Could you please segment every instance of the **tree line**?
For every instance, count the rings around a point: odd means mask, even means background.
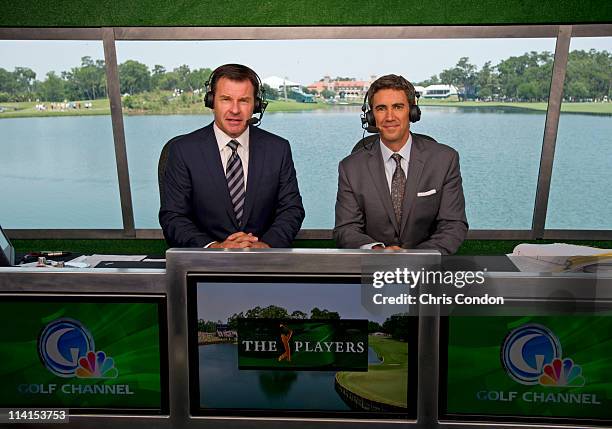
[[[553,65],[553,54],[547,51],[539,52],[532,51],[519,56],[512,56],[493,66],[490,60],[479,69],[467,57],[461,57],[455,66],[445,70],[416,85],[427,86],[433,84],[452,84],[458,88],[462,98],[472,99],[508,101],[546,101],[548,97]],[[11,72],[0,67],[0,102],[10,102],[29,101],[58,102],[66,100],[93,100],[107,97],[107,88],[105,64],[103,60],[86,56],[81,58],[81,65],[58,74],[54,71],[48,72],[43,80],[38,80],[35,71],[26,67],[16,67]],[[134,60],[128,60],[118,65],[118,69],[121,93],[131,95],[156,91],[199,92],[203,90],[212,70],[208,68],[190,69],[189,65],[182,65],[170,71],[161,65],[156,65],[151,69],[146,65]],[[569,101],[598,101],[612,98],[612,53],[592,49],[588,51],[578,50],[570,52],[564,85],[564,98]],[[275,99],[281,95],[274,89],[264,85],[268,99]]]
[[[244,312],[235,313],[227,319],[227,324],[229,328],[236,329],[238,325],[238,319],[249,318],[287,319],[314,319],[340,319],[339,313],[325,309],[321,309],[314,307],[310,312],[310,316],[305,312],[298,310],[289,313],[285,308],[274,305],[270,305],[266,307],[257,306]],[[202,332],[215,332],[218,325],[225,324],[221,321],[207,321],[203,319],[198,319],[198,330]]]
[[[107,90],[106,69],[104,61],[100,59],[94,61],[90,56],[81,57],[81,65],[62,72],[58,75],[55,71],[48,72],[42,81],[36,79],[36,72],[26,67],[16,67],[12,73],[0,67],[0,102],[12,102],[40,100],[50,102],[58,102],[66,100],[93,100],[107,97]],[[191,70],[188,65],[182,65],[169,71],[160,65],[155,65],[151,71],[147,65],[134,60],[128,60],[118,65],[118,70],[121,93],[131,95],[159,90],[193,92],[203,88],[212,71],[209,67]]]
[[[552,53],[531,51],[520,56],[513,56],[501,61],[496,66],[487,61],[479,71],[477,66],[470,63],[468,57],[461,57],[455,66],[445,70],[416,85],[426,86],[434,84],[452,84],[458,88],[462,98],[472,99],[508,101],[547,101],[549,93],[554,57]],[[599,101],[612,99],[612,54],[607,51],[599,51],[592,49],[588,51],[576,50],[569,53],[564,89],[564,99],[568,101]]]
[[[274,305],[270,305],[266,307],[257,306],[244,312],[235,313],[227,319],[227,326],[231,329],[237,329],[239,319],[250,318],[279,319],[298,319],[303,320],[308,319],[312,320],[331,319],[339,320],[340,316],[338,312],[314,307],[310,312],[310,316],[305,312],[297,310],[290,313],[287,309]],[[397,314],[387,318],[382,325],[373,321],[368,321],[368,333],[382,332],[392,336],[392,338],[404,341],[407,340],[409,332],[409,319],[406,314]],[[225,324],[220,320],[216,322],[198,319],[198,331],[203,332],[216,332],[218,325]]]

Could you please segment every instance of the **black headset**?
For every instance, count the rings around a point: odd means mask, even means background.
[[[369,105],[369,97],[370,89],[365,93],[363,104],[361,109],[363,113],[361,117],[362,128],[371,133],[377,133],[378,129],[376,125],[375,117]],[[418,101],[420,94],[414,90],[415,96],[413,100],[408,99],[409,106],[409,121],[412,123],[418,122],[421,117],[421,111],[418,105]],[[398,76],[401,83],[407,89],[411,86],[410,82],[401,76]]]
[[[252,74],[256,78],[257,84],[255,90],[255,96],[253,114],[260,114],[257,118],[253,117],[247,122],[252,125],[259,125],[263,115],[267,107],[268,103],[265,96],[265,90],[259,75],[251,69],[243,65],[237,64],[227,64],[226,66],[233,66],[245,70],[248,74]],[[213,109],[214,103],[214,91],[213,86],[217,80],[216,75],[219,69],[224,66],[220,66],[213,71],[205,83],[205,88],[206,92],[204,96],[204,106]]]

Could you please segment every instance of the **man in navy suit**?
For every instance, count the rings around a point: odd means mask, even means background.
[[[261,94],[261,83],[256,73],[244,65],[228,64],[219,67],[211,74],[204,105],[213,109],[215,122],[171,142],[165,172],[159,218],[167,243],[173,247],[245,248],[289,247],[301,227],[305,215],[288,140],[252,126],[259,122],[267,104]],[[253,118],[253,113],[259,113],[259,119]]]

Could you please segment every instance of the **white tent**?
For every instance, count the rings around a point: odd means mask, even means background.
[[[276,90],[280,90],[284,85],[288,88],[294,88],[299,89],[302,85],[298,83],[285,79],[275,76],[271,76],[264,79],[262,79],[262,83],[267,85]]]
[[[423,94],[424,98],[445,98],[458,95],[458,89],[454,85],[438,84],[430,85],[425,88],[425,93]]]

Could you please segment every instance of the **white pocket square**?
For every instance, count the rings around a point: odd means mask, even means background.
[[[424,192],[419,192],[417,193],[417,197],[423,197],[432,195],[436,194],[436,189],[431,189],[431,190]]]

